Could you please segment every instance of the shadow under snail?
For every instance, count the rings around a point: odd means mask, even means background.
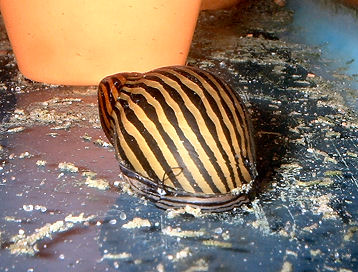
[[[217,212],[230,210],[248,201],[247,194],[257,174],[254,143],[250,118],[244,104],[240,98],[227,84],[212,73],[188,66],[173,66],[160,68],[146,73],[118,73],[105,78],[99,83],[98,96],[99,112],[101,124],[106,136],[114,147],[121,171],[127,178],[133,190],[156,203],[160,208],[177,208],[187,206],[198,207],[205,211]]]

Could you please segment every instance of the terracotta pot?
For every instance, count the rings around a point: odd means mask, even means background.
[[[90,85],[97,84],[104,76],[119,72],[144,72],[161,66],[185,64],[200,7],[200,0],[77,0],[63,0],[59,1],[51,0],[0,0],[0,7],[11,44],[20,70],[27,78],[37,81],[55,84],[84,85]]]
[[[212,10],[229,8],[233,6],[239,4],[237,3],[241,2],[246,0],[202,0],[201,10]]]

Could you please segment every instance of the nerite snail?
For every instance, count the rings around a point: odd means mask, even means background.
[[[185,206],[199,207],[205,211],[222,211],[229,210],[247,201],[246,195],[256,177],[256,166],[255,151],[250,119],[242,100],[227,84],[213,74],[196,68],[186,66],[163,67],[143,74],[137,73],[120,73],[106,77],[100,83],[98,91],[99,113],[102,127],[108,139],[114,145],[121,172],[128,177],[133,189],[148,198],[155,201],[156,205],[163,208],[173,208]]]

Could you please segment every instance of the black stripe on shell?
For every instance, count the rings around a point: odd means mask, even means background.
[[[160,88],[154,88],[142,82],[138,84],[132,85],[126,85],[123,89],[127,91],[132,93],[134,89],[141,88],[142,92],[146,92],[155,97],[161,104],[165,110],[166,116],[170,116],[170,120],[173,125],[176,129],[176,131],[182,141],[184,141],[184,145],[190,155],[192,159],[198,167],[198,169],[203,177],[210,187],[213,193],[219,193],[220,191],[215,185],[213,180],[210,174],[206,171],[204,166],[198,155],[195,150],[195,145],[192,144],[193,140],[187,139],[183,133],[179,128],[178,120],[175,116],[175,111],[169,106],[168,102],[164,99],[163,93],[166,92],[173,100],[180,109],[187,121],[190,127],[194,132],[196,136],[195,140],[200,142],[204,149],[206,148],[207,152],[210,151],[210,147],[206,145],[205,140],[199,132],[198,125],[196,124],[196,120],[192,113],[186,108],[183,100],[176,90],[165,84],[165,82],[159,81],[154,81],[160,84]],[[195,191],[202,192],[199,186],[195,186]],[[183,165],[176,165],[179,167],[183,167],[184,171],[186,168],[185,164]],[[146,110],[151,107],[145,106],[144,105],[143,110],[147,111]],[[195,180],[193,178],[189,180],[193,184],[195,184]],[[145,82],[152,81],[147,76]],[[148,112],[146,116],[151,116]],[[215,156],[212,152],[210,156]]]

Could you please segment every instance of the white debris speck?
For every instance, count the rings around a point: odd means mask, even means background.
[[[93,215],[86,217],[84,217],[84,213],[79,214],[81,215],[75,216],[74,216],[71,214],[65,217],[65,222],[78,223],[87,222],[95,218],[95,216]]]
[[[25,127],[19,126],[21,127],[16,127],[8,129],[7,132],[10,133],[17,133],[22,131],[25,130]]]
[[[38,210],[42,212],[46,212],[47,210],[48,209],[44,206],[39,205],[35,205],[34,209],[35,207],[35,210]]]
[[[92,171],[83,171],[82,174],[83,177],[91,177],[92,178],[96,176],[98,174]]]
[[[221,234],[223,231],[221,227],[216,228],[214,231],[216,234]]]
[[[216,247],[227,248],[232,248],[232,243],[228,242],[221,241],[215,240],[211,240],[211,239],[209,240],[204,240],[203,243],[202,241],[203,245]]]
[[[36,165],[40,167],[42,167],[46,165],[47,163],[47,161],[43,160],[37,160]]]
[[[95,179],[91,177],[87,177],[85,183],[88,187],[96,188],[100,190],[107,190],[109,188],[109,184],[107,180],[103,179]]]
[[[122,212],[120,214],[120,218],[121,220],[125,220],[127,218],[126,213]]]
[[[93,142],[93,143],[98,146],[105,147],[110,147],[111,145],[111,144],[100,139],[98,139]]]
[[[116,219],[112,219],[109,221],[110,222],[108,223],[113,225],[117,223],[117,220]]]
[[[81,138],[85,141],[91,141],[92,139],[91,135],[90,137],[86,132],[85,135],[81,136]]]
[[[190,257],[190,249],[191,248],[187,247],[173,255],[169,255],[166,257],[170,260],[175,262],[188,257],[189,255]]]
[[[167,228],[162,229],[162,233],[169,236],[179,237],[183,238],[192,237],[200,237],[206,234],[204,230],[183,230],[180,228],[172,228],[171,226],[165,227]]]
[[[122,253],[115,254],[109,253],[104,254],[101,260],[103,261],[103,260],[107,259],[111,260],[116,259],[127,259],[132,257],[132,255],[131,254],[126,252],[122,252]]]
[[[150,221],[148,219],[144,219],[137,217],[136,217],[131,221],[130,221],[122,226],[122,228],[130,229],[137,228],[146,227],[150,227],[151,225]]]
[[[72,163],[62,162],[58,164],[58,169],[62,172],[69,172],[74,173],[78,172],[78,167],[77,167]]]
[[[5,216],[4,219],[9,222],[16,222],[21,223],[22,220],[20,219],[18,219],[12,216]]]
[[[60,177],[64,176],[64,173],[60,173],[57,177],[57,179],[62,178]]]
[[[39,229],[36,229],[34,233],[28,236],[22,235],[16,235],[10,238],[12,243],[8,248],[11,254],[20,255],[20,254],[35,255],[35,253],[39,251],[37,244],[37,242],[47,237],[51,237],[51,234],[58,232],[62,232],[67,230],[73,226],[69,223],[65,226],[63,221],[55,221],[53,224],[47,224]]]
[[[64,124],[57,126],[51,128],[51,130],[59,130],[66,129],[70,128],[71,124],[71,122],[67,121],[69,122],[65,122]]]
[[[176,209],[168,210],[168,215],[167,213],[168,218],[173,218],[179,215],[188,214],[192,215],[195,217],[200,217],[203,215],[200,208],[195,208],[188,205],[185,206],[185,207],[178,209]]]
[[[23,205],[23,210],[28,212],[33,211],[33,207],[34,209],[33,205],[29,204],[31,205]]]
[[[28,152],[27,151],[25,152],[20,154],[19,157],[20,159],[29,158],[30,158],[34,155],[32,155]]]
[[[293,267],[292,263],[291,263],[287,261],[286,260],[283,264],[282,268],[281,268],[280,272],[291,272],[293,271]]]
[[[46,134],[47,135],[53,138],[55,138],[60,134],[54,132]]]

